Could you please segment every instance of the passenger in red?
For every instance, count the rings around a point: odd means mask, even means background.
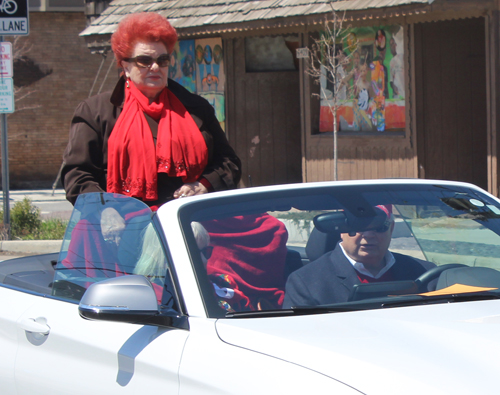
[[[203,222],[204,227],[208,230],[213,251],[207,265],[207,273],[211,281],[219,288],[235,290],[235,298],[232,302],[227,296],[218,304],[223,308],[229,311],[264,310],[281,308],[284,298],[284,272],[287,250],[286,243],[289,235],[283,223],[267,213],[263,214],[239,216],[217,220]]]

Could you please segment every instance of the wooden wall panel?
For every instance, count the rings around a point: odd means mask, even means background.
[[[275,96],[274,101],[275,107],[281,109],[279,119],[284,120],[284,127],[275,126],[274,136],[279,136],[279,129],[283,134],[280,140],[285,142],[284,147],[286,151],[286,183],[291,183],[302,182],[302,164],[301,141],[301,120],[300,116],[301,112],[299,96],[300,96],[300,83],[299,72],[284,74],[281,78],[287,79],[292,78],[291,82],[283,83],[285,95],[281,98]],[[275,170],[282,167],[275,163]],[[281,179],[281,175],[276,174],[276,179]],[[278,152],[281,147],[277,147]]]
[[[413,150],[406,145],[372,146],[367,145],[361,146],[352,141],[339,143],[338,176],[340,180],[387,178],[416,178],[416,159]],[[325,136],[314,136],[309,143],[316,142],[316,144],[307,144],[307,182],[333,180],[333,154],[332,139]]]
[[[500,12],[497,10],[490,13],[489,16],[485,19],[486,43],[487,94],[488,135],[487,148],[487,152],[488,158],[487,162],[488,170],[488,191],[496,196],[500,196],[500,191],[498,190],[500,173],[498,167],[499,162],[497,156],[500,151],[497,127],[500,123],[500,102],[498,93],[500,92],[500,61],[500,52],[499,48],[500,44]]]
[[[419,164],[422,177],[472,182],[484,188],[488,188],[487,136],[486,59],[485,22],[484,18],[473,18],[462,20],[415,24],[417,71],[417,110],[416,115]]]
[[[251,82],[245,79],[245,97],[239,95],[240,102],[244,104],[246,115],[246,132],[243,136],[246,142],[246,149],[248,153],[248,159],[245,167],[246,171],[244,171],[251,181],[248,185],[252,186],[261,185],[261,149],[256,149],[260,142],[259,140],[260,136],[259,103],[259,83]]]
[[[276,122],[275,117],[281,117],[282,115],[276,113],[276,109],[273,105],[273,86],[267,83],[265,79],[258,78],[258,104],[259,130],[258,137],[259,141],[260,169],[261,172],[259,185],[269,185],[274,183],[275,177],[275,165],[274,160],[275,156],[275,148],[273,132],[274,128],[272,124]],[[278,133],[282,131],[278,130]]]
[[[242,179],[240,183],[240,187],[268,185],[295,182],[302,182],[302,165],[300,132],[301,128],[300,119],[300,99],[299,72],[293,71],[247,73],[245,67],[245,43],[244,39],[227,40],[228,47],[232,48],[231,57],[233,69],[228,86],[235,87],[230,92],[231,102],[227,103],[228,132],[231,143],[242,161]]]

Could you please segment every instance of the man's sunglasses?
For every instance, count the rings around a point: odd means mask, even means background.
[[[373,231],[377,233],[384,233],[388,231],[391,225],[391,222],[389,221],[385,221],[384,224],[377,228],[369,229],[363,230],[365,231],[353,232],[348,232],[349,236],[354,237],[357,233],[361,233],[369,231]]]
[[[213,250],[214,247],[212,246],[206,246],[200,250],[203,255],[207,260],[211,257]]]
[[[165,67],[169,66],[170,62],[170,55],[166,54],[162,54],[156,59],[150,56],[143,55],[137,56],[133,58],[124,58],[125,61],[129,62],[133,62],[140,68],[149,68],[155,63],[160,67]]]
[[[390,227],[391,223],[388,221],[386,221],[383,225],[373,230],[377,233],[384,233],[388,231]]]

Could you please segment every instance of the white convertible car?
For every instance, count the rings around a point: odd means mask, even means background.
[[[222,192],[168,202],[155,213],[140,201],[119,195],[100,193],[81,195],[76,203],[60,253],[0,261],[0,394],[253,394],[499,394],[500,345],[500,200],[471,184],[425,180],[376,180],[285,185]],[[347,258],[345,237],[370,238],[391,242],[383,260],[384,268],[375,275],[370,265]],[[374,243],[359,247],[368,253],[378,246]],[[116,220],[106,220],[111,212]]]

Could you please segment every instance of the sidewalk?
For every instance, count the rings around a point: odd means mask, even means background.
[[[44,254],[48,253],[59,252],[62,244],[62,240],[30,240],[26,241],[0,241],[0,261],[10,259],[26,256]]]
[[[33,203],[48,202],[55,202],[59,201],[63,202],[67,202],[65,195],[65,191],[62,189],[45,189],[41,190],[9,190],[9,200],[14,203],[22,200],[27,196]],[[3,205],[3,192],[0,192],[0,200]]]

